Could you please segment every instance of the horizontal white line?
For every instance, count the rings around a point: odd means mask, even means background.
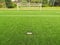
[[[1,16],[16,16],[27,17],[60,17],[60,15],[0,15]]]

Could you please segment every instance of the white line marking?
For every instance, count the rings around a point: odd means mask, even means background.
[[[10,17],[15,16],[27,17],[60,17],[60,15],[0,15],[1,16],[12,16]]]
[[[55,12],[59,14],[60,12]]]

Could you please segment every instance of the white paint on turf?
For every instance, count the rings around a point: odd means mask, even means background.
[[[60,14],[60,12],[55,12],[59,14]]]
[[[32,35],[32,32],[28,32],[25,34]]]
[[[16,16],[27,17],[60,17],[60,15],[0,15],[1,16],[12,16],[10,17]]]

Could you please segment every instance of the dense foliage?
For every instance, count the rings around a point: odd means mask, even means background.
[[[5,0],[6,7],[8,8],[12,8],[16,7],[16,4],[14,3],[10,0]]]
[[[60,6],[60,0],[18,0],[18,1],[22,2],[20,1],[25,2],[37,3],[42,3],[44,7],[45,6]],[[6,7],[11,8],[15,7],[17,6],[13,3],[12,2],[11,0],[0,0],[0,4],[1,2],[5,2],[6,6]],[[1,7],[1,6],[0,5],[0,7]]]

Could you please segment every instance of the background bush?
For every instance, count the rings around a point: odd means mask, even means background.
[[[0,4],[0,8],[2,8],[4,6]]]
[[[3,2],[2,4],[0,1],[0,8],[3,8],[5,6]]]
[[[14,3],[10,0],[5,0],[6,4],[7,9],[8,8],[12,8],[16,7],[16,4]]]

